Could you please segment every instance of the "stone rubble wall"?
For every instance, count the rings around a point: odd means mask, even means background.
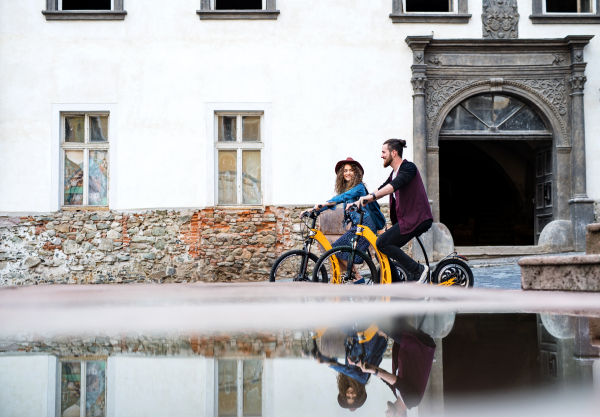
[[[73,284],[148,283],[219,282],[247,282],[268,280],[270,269],[279,255],[288,250],[302,247],[302,225],[299,214],[307,207],[267,207],[263,209],[236,211],[211,208],[185,211],[165,210],[148,211],[141,213],[120,213],[112,211],[63,211],[47,215],[20,217],[0,217],[0,285]],[[387,206],[383,210],[387,216]]]
[[[312,347],[307,331],[285,329],[281,331],[213,333],[182,333],[158,335],[123,334],[106,334],[64,335],[58,336],[34,334],[8,335],[0,336],[0,354],[22,353],[55,355],[59,357],[69,357],[92,358],[124,354],[144,356],[193,356],[216,357],[250,357],[265,356],[269,358],[303,357],[303,353]],[[391,357],[393,340],[389,339],[384,357]]]
[[[289,249],[302,246],[299,215],[303,208],[268,207],[264,209],[234,211],[209,209],[182,211],[149,211],[141,213],[118,213],[113,211],[81,212],[63,211],[48,215],[21,217],[0,217],[0,285],[64,284],[75,283],[190,282],[258,281],[268,279],[270,268],[279,254]]]

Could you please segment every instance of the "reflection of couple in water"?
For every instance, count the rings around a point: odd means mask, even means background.
[[[380,328],[379,332],[369,341],[364,344],[365,352],[365,359],[360,363],[355,363],[346,355],[345,365],[337,364],[329,366],[339,372],[337,379],[339,393],[338,402],[340,406],[354,411],[365,403],[367,396],[365,387],[369,380],[371,375],[378,377],[391,388],[396,398],[396,402],[388,402],[387,417],[396,417],[405,416],[408,409],[417,407],[423,398],[432,366],[436,346],[432,337],[420,330],[414,328],[403,319],[394,323],[386,329]],[[389,372],[379,367],[387,347],[387,337],[391,338],[394,342],[392,350],[392,370]],[[333,359],[320,356],[316,359],[320,363],[332,363]],[[347,336],[357,340],[357,334],[350,331],[346,331]],[[322,340],[327,338],[326,332]]]

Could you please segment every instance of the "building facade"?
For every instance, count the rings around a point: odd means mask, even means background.
[[[374,189],[390,175],[379,160],[382,141],[395,136],[407,139],[406,157],[416,163],[426,183],[436,223],[426,243],[436,258],[456,246],[466,253],[477,247],[520,254],[585,249],[584,226],[594,220],[600,199],[599,90],[600,49],[594,36],[600,26],[599,0],[367,0],[322,2],[314,0],[193,0],[166,5],[157,1],[123,1],[30,0],[0,3],[0,282],[5,285],[56,282],[109,282],[263,280],[277,254],[299,244],[299,211],[333,196],[335,162],[350,156],[362,162],[369,189]]]

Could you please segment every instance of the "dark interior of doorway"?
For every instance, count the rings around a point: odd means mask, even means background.
[[[538,328],[536,314],[457,314],[451,333],[442,340],[443,350],[443,378],[444,396],[448,401],[446,412],[451,411],[456,398],[462,398],[466,395],[519,392],[525,389],[532,389],[538,387],[543,383],[540,370],[538,340]]]
[[[440,220],[450,229],[456,246],[515,246],[535,244],[534,218],[535,166],[535,149],[539,146],[547,146],[551,141],[497,140],[440,140]]]

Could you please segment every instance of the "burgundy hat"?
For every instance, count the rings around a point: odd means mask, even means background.
[[[357,161],[350,157],[349,156],[346,160],[342,160],[337,163],[335,167],[335,171],[336,175],[341,166],[351,162],[357,164],[362,171],[364,175],[364,170],[361,164]]]

